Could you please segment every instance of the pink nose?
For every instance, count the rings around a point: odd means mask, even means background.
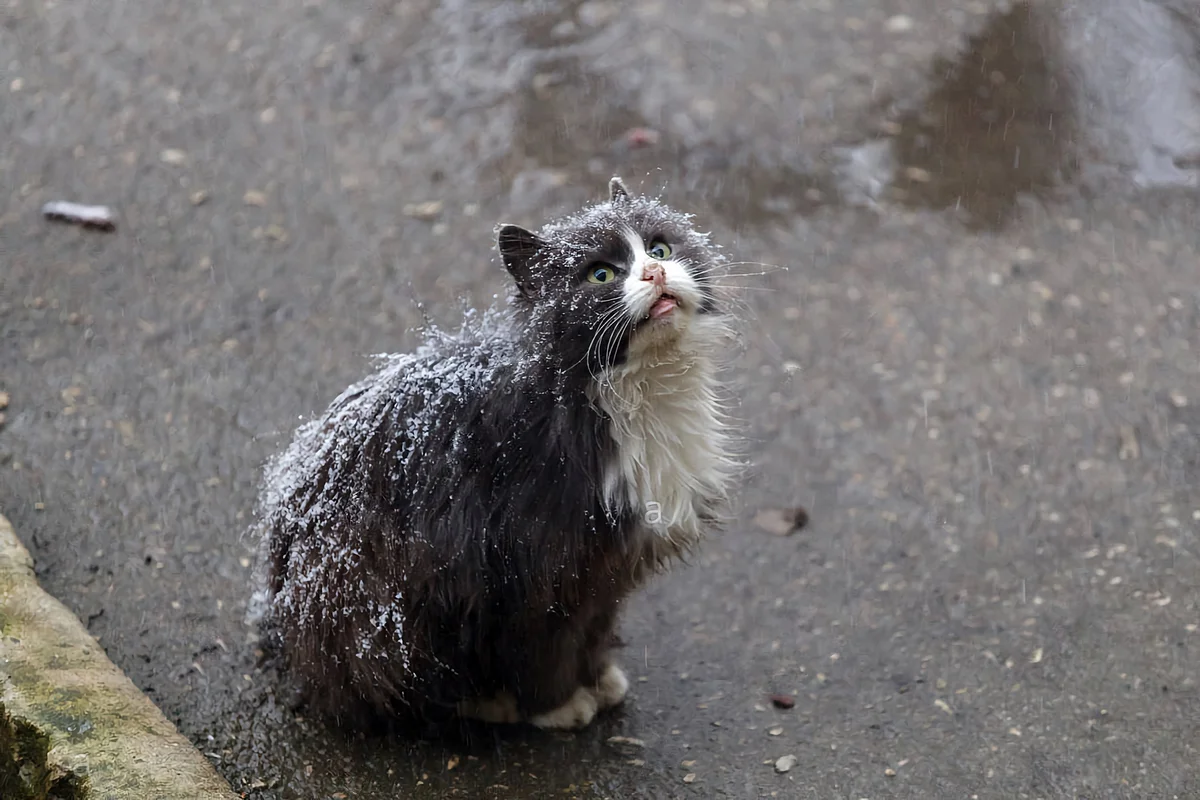
[[[644,266],[643,271],[643,280],[652,282],[656,285],[660,287],[665,284],[665,272],[661,264],[656,262],[652,262]]]

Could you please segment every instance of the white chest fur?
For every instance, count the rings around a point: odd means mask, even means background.
[[[713,347],[718,346],[723,328],[719,322],[698,317],[679,340],[662,342],[631,350],[624,365],[608,371],[595,385],[595,402],[609,416],[617,453],[604,474],[604,496],[611,505],[624,500],[642,517],[646,530],[654,535],[653,548],[656,555],[675,556],[701,539],[705,523],[701,513],[707,504],[724,499],[736,465],[729,451],[729,433],[718,391],[719,387]]]

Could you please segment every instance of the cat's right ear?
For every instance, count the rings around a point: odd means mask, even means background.
[[[628,191],[622,180],[619,176],[613,176],[609,182],[610,201],[616,203],[628,202],[630,198]]]
[[[537,286],[534,262],[544,242],[534,233],[515,224],[504,224],[497,228],[497,246],[505,267],[515,281],[522,292],[527,294],[533,292]]]

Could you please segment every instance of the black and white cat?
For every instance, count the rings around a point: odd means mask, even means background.
[[[251,613],[300,685],[307,703],[347,724],[378,715],[425,720],[453,716],[566,729],[587,726],[598,711],[621,703],[630,683],[610,656],[620,605],[645,579],[696,544],[718,522],[738,467],[717,373],[732,332],[719,300],[715,271],[724,263],[718,249],[681,214],[650,198],[631,196],[618,177],[611,180],[609,200],[532,232],[512,224],[498,227],[498,250],[515,286],[509,304],[468,320],[458,335],[436,334],[414,354],[386,356],[379,371],[343,392],[321,417],[301,426],[290,446],[266,470],[260,510],[262,552]]]

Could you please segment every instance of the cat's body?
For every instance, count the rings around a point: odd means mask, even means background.
[[[735,468],[718,394],[717,361],[728,341],[711,276],[720,256],[683,216],[645,198],[631,198],[614,178],[609,201],[534,233],[511,225],[499,228],[499,249],[517,289],[509,307],[470,321],[458,336],[436,336],[415,354],[388,357],[379,371],[342,393],[322,417],[300,428],[291,446],[268,467],[261,506],[263,589],[256,598],[264,628],[316,708],[349,723],[365,713],[434,720],[447,712],[494,722],[528,722],[548,728],[578,728],[623,699],[629,683],[609,655],[621,603],[653,571],[690,548],[717,519]]]

